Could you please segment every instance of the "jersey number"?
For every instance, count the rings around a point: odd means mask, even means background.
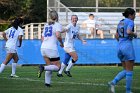
[[[120,37],[124,37],[124,27],[121,27],[120,29],[119,27]]]
[[[14,37],[15,31],[16,30],[11,30],[9,35],[9,39],[10,37],[13,38]]]
[[[51,37],[52,35],[52,26],[48,26],[50,27],[46,27],[45,30],[44,37]]]

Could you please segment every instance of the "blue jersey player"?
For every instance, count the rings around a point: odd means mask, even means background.
[[[135,10],[131,8],[128,8],[124,11],[123,15],[125,18],[126,19],[122,19],[119,23],[117,27],[116,38],[117,39],[119,43],[118,48],[118,57],[121,61],[123,68],[123,70],[117,74],[115,78],[110,82],[108,82],[109,88],[111,93],[115,93],[115,86],[121,79],[126,78],[126,93],[132,93],[131,90],[132,80],[133,72],[133,68],[135,57],[134,50],[132,42],[132,39],[137,37],[136,33],[134,33],[134,24],[135,14]]]

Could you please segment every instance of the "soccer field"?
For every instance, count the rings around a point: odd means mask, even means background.
[[[63,74],[65,76],[60,78],[56,76],[56,72],[53,73],[52,80],[52,87],[49,88],[44,86],[44,72],[41,78],[37,78],[37,74],[38,68],[37,66],[20,66],[22,67],[17,67],[17,75],[21,76],[18,78],[10,78],[9,76],[11,73],[11,67],[6,67],[6,68],[2,74],[0,74],[0,93],[109,93],[108,89],[107,82],[113,79],[113,78],[118,72],[118,71],[122,70],[122,67],[112,66],[74,66],[71,72],[71,75],[72,73],[73,77],[67,77],[67,76]],[[135,66],[134,71],[133,84],[132,91],[135,93],[140,93],[140,68],[139,66]],[[125,79],[118,83],[118,84],[116,87],[116,93],[125,93]]]

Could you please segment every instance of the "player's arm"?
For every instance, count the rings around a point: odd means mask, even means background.
[[[66,26],[61,32],[62,33],[68,32],[71,26],[70,24]]]
[[[128,30],[127,28],[127,34],[135,38],[137,37],[137,34],[135,33],[129,28]]]
[[[59,31],[55,31],[57,32],[55,33],[57,38],[60,43],[60,46],[63,47],[64,47],[62,39],[61,34]]]
[[[66,28],[62,30],[61,33],[63,33],[68,32],[68,28],[67,30]]]
[[[131,37],[132,37],[136,38],[137,36],[137,34],[133,32],[134,30],[134,22],[129,22],[127,29],[127,34]]]
[[[6,36],[6,33],[4,31],[2,34],[4,39],[7,41],[8,40]]]
[[[119,40],[119,35],[117,30],[115,36],[115,37],[118,42]]]
[[[86,39],[85,41],[81,36],[81,35],[78,34],[77,37],[80,41],[81,39],[81,41],[84,45],[86,43]]]
[[[17,47],[21,47],[22,43],[22,39],[23,35],[19,35],[18,38],[19,42],[19,46]]]
[[[44,36],[41,36],[41,42],[45,41],[44,40]]]

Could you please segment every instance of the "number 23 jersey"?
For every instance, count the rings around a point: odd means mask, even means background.
[[[54,24],[48,25],[48,23],[45,25],[42,33],[42,37],[44,37],[44,39],[42,43],[41,48],[52,49],[53,50],[57,50],[57,41],[56,34],[54,34],[58,31],[60,31],[61,33],[62,29],[62,25],[60,23],[56,22]]]

